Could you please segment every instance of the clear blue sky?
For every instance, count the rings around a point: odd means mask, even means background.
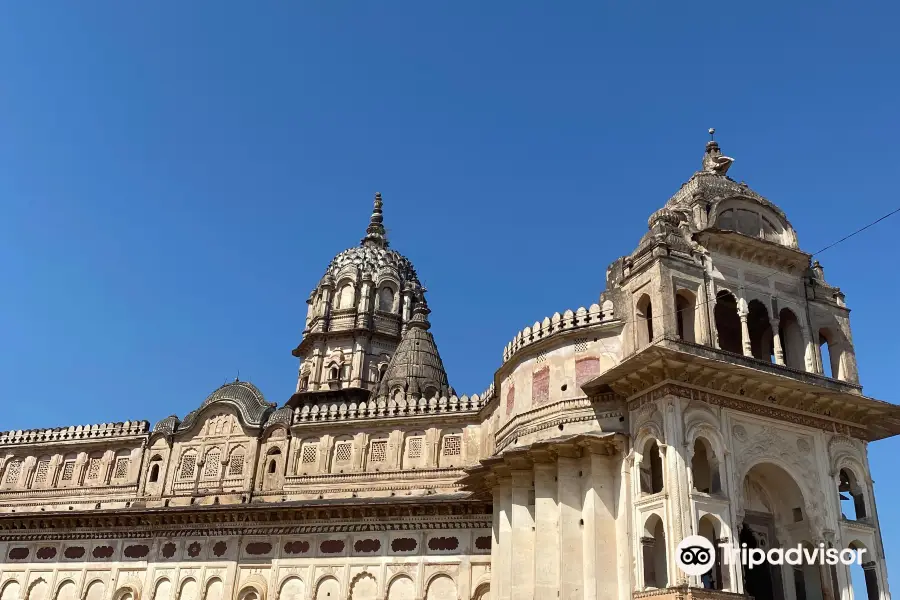
[[[0,430],[184,415],[238,370],[275,402],[285,402],[295,386],[297,363],[289,352],[300,339],[307,297],[332,256],[363,237],[374,191],[382,191],[392,246],[410,257],[429,290],[434,331],[452,383],[460,393],[481,392],[490,382],[505,343],[521,328],[550,314],[597,301],[609,262],[635,248],[650,216],[699,166],[708,127],[716,127],[724,152],[737,158],[731,172],[785,209],[805,250],[814,251],[897,206],[898,8],[832,3],[701,3],[363,2],[8,2],[0,10],[0,376],[7,387]],[[847,293],[865,393],[894,402],[893,376],[898,365],[897,280],[892,273],[899,216],[821,256],[828,279]],[[900,483],[895,476],[898,440],[873,444],[871,457],[885,541],[893,570],[900,568]]]

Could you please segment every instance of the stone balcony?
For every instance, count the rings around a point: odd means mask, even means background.
[[[643,599],[662,600],[744,600],[752,598],[752,596],[730,592],[685,586],[672,587],[634,592],[632,596],[633,600]]]

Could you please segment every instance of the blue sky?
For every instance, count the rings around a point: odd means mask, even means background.
[[[635,248],[649,217],[697,168],[712,125],[725,153],[737,159],[730,172],[785,209],[805,250],[814,251],[896,207],[897,111],[898,8],[832,3],[660,3],[416,2],[130,3],[99,1],[88,3],[6,3],[0,15],[0,270],[0,375],[8,390],[0,430],[184,415],[238,370],[275,402],[285,402],[295,386],[297,364],[290,351],[300,339],[307,297],[332,256],[363,237],[374,191],[382,191],[392,246],[410,257],[429,290],[433,327],[450,379],[460,393],[480,392],[489,384],[504,346],[519,329],[553,313],[597,301],[609,262]],[[898,216],[822,255],[826,277],[846,292],[865,394],[895,402],[892,375],[899,359],[892,270]],[[891,467],[900,442],[891,439],[871,446],[871,459],[889,564],[900,569],[900,507],[890,500],[900,489]]]

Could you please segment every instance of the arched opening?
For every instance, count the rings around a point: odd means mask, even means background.
[[[205,592],[203,596],[203,600],[223,600],[224,590],[224,585],[221,579],[217,577],[207,581]],[[292,598],[287,600],[296,600]]]
[[[172,587],[171,582],[165,578],[161,578],[156,584],[153,594],[152,600],[170,600]]]
[[[765,305],[758,300],[751,300],[748,304],[748,313],[747,317],[751,351],[754,358],[771,362],[774,362],[774,355],[773,334],[768,311]]]
[[[160,466],[159,464],[152,464],[149,475],[149,483],[155,483],[158,481]]]
[[[363,572],[355,577],[350,586],[349,600],[378,600],[378,587],[374,576],[367,572]]]
[[[785,365],[792,368],[801,369],[805,369],[805,343],[802,329],[795,314],[789,308],[783,308],[779,313],[779,335],[783,352]]]
[[[267,452],[268,459],[267,474],[271,475],[276,473],[278,469],[278,465],[281,455],[281,451],[279,447],[275,447],[271,449]]]
[[[675,300],[677,332],[679,337],[684,341],[693,343],[696,342],[695,323],[695,312],[696,300],[694,294],[687,290],[680,290],[676,293]]]
[[[714,317],[719,348],[725,351],[742,354],[742,339],[740,318],[738,314],[737,301],[734,295],[726,290],[718,291],[714,311]]]
[[[332,365],[329,370],[329,381],[336,381],[340,379],[340,371],[338,365]]]
[[[879,600],[880,596],[876,564],[868,549],[859,540],[855,540],[848,545],[849,549],[854,551],[856,559],[849,567],[850,583],[854,593],[855,600]]]
[[[782,468],[772,463],[759,463],[752,467],[743,479],[742,490],[744,517],[738,540],[740,544],[746,543],[749,549],[758,548],[766,552],[774,548],[794,548],[814,536],[806,514],[806,504],[798,480]],[[810,570],[803,564],[795,571],[790,565],[778,566],[767,563],[750,568],[743,568],[744,587],[745,593],[761,599],[785,600],[785,586],[792,588],[805,600],[822,600],[822,586],[820,570],[816,564]],[[786,536],[780,540],[779,535]]]
[[[305,600],[305,586],[302,580],[297,577],[288,577],[282,584],[278,596],[279,600]]]
[[[644,534],[641,540],[642,546],[642,552],[644,583],[644,589],[651,588],[665,588],[668,584],[665,529],[661,518],[656,514],[652,514],[647,518],[644,528]]]
[[[842,518],[850,520],[866,519],[867,515],[864,493],[853,471],[846,468],[842,468],[839,473],[839,484],[838,489],[840,500]]]
[[[378,298],[378,310],[385,312],[392,312],[394,299],[394,291],[389,287],[384,287],[379,291]]]
[[[842,352],[840,344],[840,336],[829,329],[824,328],[819,331],[819,344],[822,363],[822,374],[835,379],[844,380],[846,376],[841,366],[841,358]]]
[[[638,347],[646,345],[652,341],[654,337],[653,332],[653,319],[652,304],[649,295],[643,294],[639,299],[636,305],[636,313],[637,341]]]
[[[337,580],[332,577],[326,577],[319,582],[316,588],[315,600],[339,600],[340,586]]]
[[[724,585],[722,567],[723,563],[718,541],[719,537],[720,525],[719,520],[708,514],[699,519],[698,534],[710,541],[716,552],[716,560],[712,570],[701,576],[701,583],[705,589],[724,590]]]
[[[388,589],[387,600],[415,600],[415,586],[411,578],[401,575],[392,580]]]
[[[693,455],[691,461],[691,466],[694,489],[700,492],[711,494],[721,492],[721,485],[717,458],[708,440],[702,437],[698,437],[694,443]]]
[[[640,463],[641,489],[642,493],[654,494],[662,491],[664,486],[662,470],[662,460],[658,442],[654,439],[647,442]]]
[[[383,364],[379,367],[378,374],[378,382],[380,383],[384,378],[386,374],[388,369],[388,365],[387,364]]]
[[[435,577],[428,583],[426,595],[426,600],[458,600],[458,594],[456,585],[452,578],[444,574],[442,574]]]
[[[348,283],[341,288],[340,297],[338,305],[340,309],[345,309],[354,308],[355,292],[353,285]]]

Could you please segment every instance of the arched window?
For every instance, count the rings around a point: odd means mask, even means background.
[[[846,468],[842,468],[839,473],[839,483],[838,490],[840,499],[842,518],[850,520],[856,520],[865,519],[867,514],[864,491],[859,484],[854,472]]]
[[[182,458],[179,474],[179,479],[192,479],[195,475],[197,459],[196,452],[191,450],[185,453]]]
[[[795,314],[789,308],[783,308],[779,313],[779,335],[781,342],[785,365],[797,369],[805,369],[805,343],[802,329]]]
[[[662,467],[662,460],[658,442],[655,440],[649,440],[645,446],[645,449],[640,461],[640,481],[642,493],[654,494],[662,491],[664,486]]]
[[[653,340],[653,314],[651,301],[649,295],[643,294],[639,299],[636,305],[636,313],[637,341],[638,347],[645,346]]]
[[[341,288],[340,299],[338,305],[340,309],[352,308],[354,306],[355,296],[355,291],[353,285],[348,283]]]
[[[336,381],[340,379],[340,373],[338,365],[332,365],[329,370],[329,381]]]
[[[676,294],[675,301],[677,332],[680,339],[687,342],[696,342],[695,323],[695,307],[696,303],[695,296],[689,290],[679,290]]]
[[[718,347],[723,350],[739,354],[743,352],[742,342],[741,325],[736,299],[732,293],[722,290],[717,293],[714,311],[714,317],[718,341]]]
[[[274,474],[277,472],[278,464],[281,455],[281,451],[279,447],[274,447],[268,451],[267,457],[268,463],[267,470],[267,474]]]
[[[383,364],[379,367],[378,374],[378,382],[380,383],[384,378],[387,372],[388,366],[388,364]]]
[[[705,438],[699,437],[694,441],[694,450],[691,462],[691,466],[693,482],[693,486],[695,490],[706,493],[716,493],[721,491],[719,471],[716,456],[710,444]]]
[[[665,531],[662,520],[657,514],[651,514],[645,523],[643,537],[641,538],[644,581],[644,589],[653,588],[664,588],[668,586]]]
[[[220,472],[221,458],[221,454],[219,448],[213,448],[208,451],[204,460],[203,477],[205,479],[213,479],[218,477]]]
[[[230,453],[228,461],[228,477],[242,476],[243,472],[245,460],[245,455],[242,447],[236,447]]]
[[[392,312],[394,300],[394,291],[389,287],[386,286],[381,288],[378,294],[378,310],[385,312]]]
[[[770,362],[774,362],[774,357],[773,334],[768,311],[765,305],[758,300],[753,299],[748,304],[748,315],[747,317],[752,357]]]
[[[152,464],[148,480],[151,483],[155,483],[158,481],[160,466],[157,462],[157,464]]]
[[[822,374],[828,377],[840,380],[845,380],[846,376],[841,360],[843,352],[842,345],[842,336],[829,328],[822,328],[819,332],[819,338],[820,352],[822,360]]]
[[[701,576],[701,583],[705,589],[724,590],[724,585],[721,564],[722,564],[721,553],[718,540],[720,528],[720,524],[716,518],[708,514],[700,518],[698,531],[699,535],[707,539],[715,549],[716,553],[716,560],[712,570]]]
[[[850,565],[849,570],[851,587],[854,590],[857,600],[862,600],[862,594],[858,592],[865,591],[865,598],[868,600],[880,600],[880,595],[876,564],[873,556],[870,551],[859,540],[855,540],[848,545],[848,549],[852,550],[856,553],[861,553],[861,556]]]
[[[6,468],[6,473],[4,479],[4,484],[11,485],[18,483],[22,468],[23,463],[21,459],[13,459],[8,464]]]

